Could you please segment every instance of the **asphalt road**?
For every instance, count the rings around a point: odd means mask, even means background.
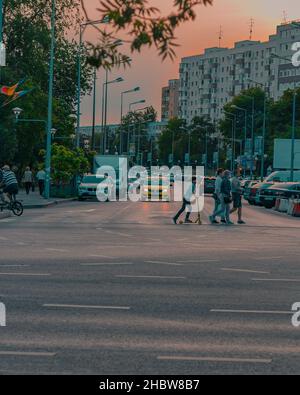
[[[5,303],[7,311],[7,327],[0,327],[0,374],[169,374],[300,374],[300,328],[294,328],[291,323],[291,305],[300,301],[300,278],[299,255],[300,220],[259,208],[245,207],[246,226],[209,226],[207,216],[213,203],[207,198],[203,226],[191,225],[173,226],[170,219],[179,205],[164,203],[71,203],[52,208],[26,211],[22,218],[11,218],[0,221],[0,302]]]

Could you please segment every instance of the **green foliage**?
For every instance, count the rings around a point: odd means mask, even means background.
[[[168,15],[161,15],[160,10],[150,5],[148,0],[101,0],[100,14],[103,18],[108,18],[110,22],[109,27],[110,31],[109,36],[110,40],[107,40],[107,28],[97,28],[100,34],[100,44],[95,47],[91,46],[90,51],[91,52],[90,61],[94,64],[103,65],[108,58],[114,58],[111,54],[110,48],[114,41],[117,34],[121,31],[125,31],[130,38],[128,42],[131,46],[132,52],[140,51],[145,47],[155,47],[164,60],[169,57],[173,60],[176,54],[174,49],[178,46],[175,34],[177,28],[183,23],[196,19],[196,12],[195,10],[198,5],[212,5],[213,0],[173,0],[172,12]],[[85,6],[86,0],[81,0],[82,7],[85,14],[86,19],[90,20]],[[115,55],[115,64],[118,60]]]
[[[198,165],[202,164],[202,155],[206,153],[206,143],[207,141],[208,153],[211,163],[212,159],[212,156],[216,146],[216,141],[213,137],[216,132],[215,126],[205,117],[195,117],[190,125],[186,125],[185,121],[177,118],[172,119],[169,121],[167,126],[159,138],[158,145],[159,143],[160,160],[164,163],[168,163],[169,156],[172,152],[172,145],[174,140],[174,163],[184,163],[185,155],[188,151],[189,147],[189,138],[191,143],[191,163],[197,163]]]
[[[35,166],[40,159],[39,151],[45,147],[46,140],[44,123],[21,123],[14,126],[14,118],[12,114],[12,108],[16,106],[23,108],[21,118],[47,120],[48,88],[49,60],[50,52],[50,28],[51,2],[47,0],[4,0],[4,39],[7,49],[7,66],[1,70],[1,85],[11,85],[26,77],[26,82],[21,88],[33,88],[33,92],[0,110],[0,121],[2,125],[14,134],[15,138],[10,139],[11,151],[16,154],[11,159],[20,169],[28,165]],[[53,108],[53,125],[57,130],[57,137],[68,137],[74,133],[74,120],[68,116],[75,113],[77,88],[77,74],[78,44],[67,39],[70,29],[76,30],[79,24],[78,13],[80,4],[78,0],[57,0],[56,29],[55,72]],[[83,62],[82,69],[82,94],[89,93],[91,85],[92,69]],[[67,138],[62,143],[69,145],[71,140]]]
[[[54,144],[52,151],[52,169],[53,167],[52,179],[55,184],[68,184],[75,176],[83,174],[89,172],[90,166],[89,161],[86,157],[84,151],[79,149],[74,151],[62,145]]]

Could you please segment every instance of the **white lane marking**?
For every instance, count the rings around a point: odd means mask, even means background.
[[[257,261],[266,260],[272,260],[283,259],[283,257],[282,256],[279,256],[275,257],[260,257],[252,258]]]
[[[67,253],[71,251],[64,249],[49,248],[44,249],[51,252],[58,252]]]
[[[197,260],[192,260],[178,261],[178,263],[216,263],[221,261],[217,259],[199,259]]]
[[[0,351],[0,355],[3,356],[19,356],[38,357],[52,357],[56,356],[56,353],[40,352],[29,352],[11,351]]]
[[[260,314],[273,315],[271,314],[278,315],[289,315],[293,314],[292,312],[288,311],[273,311],[253,310],[241,310],[223,309],[213,309],[209,311],[212,313],[223,313],[242,314]]]
[[[105,262],[103,263],[84,263],[79,265],[84,266],[90,267],[97,266],[103,266],[107,265],[109,266],[126,265],[133,265],[133,263],[131,262]]]
[[[173,266],[184,266],[180,263],[174,263],[159,261],[145,261],[145,263],[156,264],[166,265]]]
[[[157,357],[158,360],[167,361],[184,361],[207,362],[228,363],[238,363],[259,364],[271,364],[273,360],[269,359],[262,359],[240,358],[228,358],[206,357],[199,357],[179,356],[161,356]]]
[[[4,265],[0,265],[0,268],[10,268],[8,267],[15,268],[24,267],[28,267],[31,265],[16,264],[6,264],[8,265],[2,264]]]
[[[1,219],[0,223],[7,223],[14,222],[17,220],[15,219],[11,219],[7,218],[9,219]]]
[[[239,272],[244,273],[261,274],[270,274],[270,272],[258,271],[242,269],[223,268],[220,270],[228,272]]]
[[[300,281],[300,279],[271,279],[273,278],[269,279],[255,278],[253,278],[252,281],[261,282],[288,282],[299,283]]]
[[[0,240],[4,241],[8,241],[9,239],[5,237],[0,237]]]
[[[117,259],[117,258],[109,256],[103,255],[97,255],[92,254],[88,256],[91,257],[96,258],[111,259]]]
[[[117,232],[106,230],[105,233],[119,236],[124,237],[134,237],[130,234],[128,234]]]
[[[172,276],[141,276],[137,276],[131,275],[133,276],[127,275],[117,275],[114,277],[121,278],[137,278],[144,279],[142,278],[149,279],[186,279],[186,277]]]
[[[82,305],[78,305],[58,304],[44,304],[43,307],[52,308],[60,308],[79,309],[95,309],[102,310],[100,309],[111,310],[130,310],[130,307],[118,306],[96,306]]]
[[[4,273],[0,272],[0,276],[29,276],[44,277],[51,276],[51,274],[47,273]]]

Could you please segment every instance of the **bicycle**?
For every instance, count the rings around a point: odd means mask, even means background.
[[[6,201],[4,197],[3,189],[0,189],[0,211],[2,212],[6,209],[10,211],[16,216],[21,217],[24,211],[24,209],[22,203],[16,200],[16,195],[12,196],[10,202]]]

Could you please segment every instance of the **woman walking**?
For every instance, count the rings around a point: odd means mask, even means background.
[[[26,194],[29,195],[30,191],[31,188],[34,180],[33,179],[33,174],[30,168],[31,167],[26,167],[26,169],[24,173],[23,180],[25,186]]]

